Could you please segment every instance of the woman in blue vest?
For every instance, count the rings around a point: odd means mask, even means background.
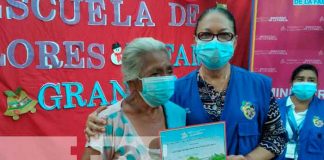
[[[190,73],[176,82],[175,92],[171,100],[175,103],[185,108],[187,112],[187,121],[186,125],[198,124],[211,122],[222,121],[226,121],[227,151],[229,155],[228,159],[243,159],[264,160],[273,158],[278,155],[283,151],[287,140],[285,131],[280,120],[280,115],[278,106],[274,97],[271,92],[271,81],[268,77],[258,74],[249,72],[245,70],[230,64],[229,61],[232,57],[237,43],[236,27],[234,17],[228,10],[218,7],[205,10],[198,19],[194,34],[197,45],[195,51],[197,58],[202,64],[200,68]]]
[[[271,92],[271,79],[265,76],[250,72],[230,64],[229,61],[233,56],[237,41],[236,28],[234,17],[228,10],[220,7],[216,7],[205,10],[200,16],[197,21],[194,34],[197,45],[195,51],[197,58],[202,64],[200,68],[193,71],[184,77],[176,81],[175,92],[170,100],[182,107],[187,111],[187,120],[186,125],[190,125],[221,121],[226,121],[227,154],[229,160],[249,159],[254,160],[264,160],[273,158],[277,155],[280,155],[284,148],[287,141],[286,132],[281,122],[279,109],[275,99]],[[100,131],[100,126],[96,125],[100,122],[94,113],[88,117],[86,132],[89,136],[95,134],[95,131]]]
[[[283,98],[278,101],[283,122],[285,127],[288,132],[289,141],[287,145],[287,148],[283,154],[280,159],[299,160],[323,160],[324,158],[324,112],[324,101],[315,96],[315,92],[317,91],[318,77],[318,72],[316,68],[312,65],[308,64],[303,64],[296,68],[293,72],[291,78],[291,90],[292,94],[290,96]]]

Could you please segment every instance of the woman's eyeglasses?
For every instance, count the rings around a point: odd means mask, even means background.
[[[214,39],[214,37],[216,37],[218,41],[223,42],[231,41],[234,37],[234,34],[229,32],[223,32],[216,34],[215,34],[208,32],[199,32],[197,35],[198,39],[204,41],[210,41]]]

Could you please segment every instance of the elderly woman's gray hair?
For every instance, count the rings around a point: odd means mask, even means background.
[[[142,56],[146,54],[152,54],[152,53],[161,51],[168,55],[168,52],[165,44],[153,38],[149,37],[142,37],[144,38],[139,38],[135,39],[127,45],[124,51],[122,58],[122,70],[125,82],[138,78],[141,71],[143,65],[144,65],[142,61]]]

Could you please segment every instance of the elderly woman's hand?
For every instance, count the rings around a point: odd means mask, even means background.
[[[103,119],[98,117],[98,114],[102,111],[106,109],[108,107],[100,107],[97,109],[89,115],[87,119],[86,124],[85,132],[87,141],[89,140],[89,137],[94,136],[105,131],[105,129],[104,127],[107,122]]]

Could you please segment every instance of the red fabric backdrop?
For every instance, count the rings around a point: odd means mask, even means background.
[[[32,5],[35,1],[24,2],[20,1],[6,0],[8,1],[0,1],[0,91],[15,90],[20,86],[32,99],[40,101],[49,106],[54,105],[54,98],[61,95],[60,106],[47,107],[38,103],[36,107],[36,113],[21,114],[19,120],[15,121],[10,116],[0,115],[0,136],[60,136],[77,137],[77,144],[72,143],[72,149],[71,154],[80,156],[84,147],[84,135],[83,131],[87,115],[96,109],[103,99],[97,98],[92,102],[97,103],[94,107],[89,104],[93,91],[100,95],[98,86],[100,86],[109,104],[121,99],[123,92],[122,76],[120,70],[120,66],[112,63],[111,56],[113,43],[119,42],[122,48],[133,39],[137,37],[150,36],[169,44],[172,57],[171,61],[175,64],[175,73],[179,78],[196,68],[192,59],[193,31],[193,26],[187,26],[188,18],[181,25],[181,6],[188,15],[190,9],[193,14],[198,6],[200,14],[204,9],[215,5],[216,0],[198,0],[194,1],[176,0],[160,1],[153,0],[137,1],[101,1],[105,3],[95,3],[94,8],[101,7],[101,17],[96,15],[96,21],[101,21],[106,14],[107,20],[106,25],[89,25],[89,2],[80,1],[80,21],[75,24],[67,24],[60,17],[61,13],[68,19],[73,18],[75,9],[72,1],[67,0],[61,5],[65,8],[60,11],[60,0],[53,4],[48,1],[40,1],[38,9],[43,17],[47,17],[52,10],[56,11],[54,18],[47,21],[42,21],[35,16]],[[250,32],[251,0],[243,0],[238,3],[234,0],[227,0],[227,6],[234,14],[237,22],[239,41],[232,63],[246,68],[248,64],[248,59]],[[47,67],[46,60],[40,55],[45,51],[52,52],[58,49],[56,56],[64,65],[46,69],[38,67],[42,65]],[[79,91],[81,99],[86,101],[85,106],[81,107],[74,96],[70,102],[76,106],[67,106],[67,94]],[[120,11],[120,22],[126,21],[127,17],[131,17],[129,26],[114,25],[118,18],[113,3],[119,3]],[[0,113],[5,113],[8,107],[6,94],[0,94]],[[181,26],[172,26],[172,5],[176,5],[176,22]],[[77,41],[71,48],[78,56],[71,60],[67,43],[71,44]],[[103,51],[96,47],[92,49],[95,54],[88,50],[89,46],[95,43],[102,47]],[[39,47],[47,41],[51,41],[52,46],[48,46],[44,49]],[[45,90],[43,95],[40,91],[44,85],[53,85]],[[150,21],[148,14],[155,26],[148,26]],[[30,47],[29,54],[22,43]],[[193,24],[198,15],[191,17]],[[137,21],[145,26],[135,26]],[[49,65],[55,63],[52,59],[48,61]],[[84,60],[84,66],[76,66]],[[99,68],[86,68],[92,65]],[[137,16],[145,17],[142,21]],[[7,8],[12,8],[12,13],[6,14],[11,11]],[[184,59],[188,58],[188,65]],[[69,83],[72,89],[68,89]],[[0,153],[6,153],[2,149]],[[39,147],[38,153],[42,152]],[[26,40],[20,42],[18,39]],[[79,44],[78,48],[75,44]]]

